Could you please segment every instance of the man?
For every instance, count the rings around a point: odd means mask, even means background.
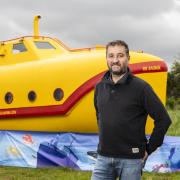
[[[94,102],[97,116],[99,131],[98,158],[92,175],[92,180],[114,180],[118,177],[122,180],[140,180],[141,176],[142,168],[149,154],[156,150],[162,143],[166,132],[171,123],[170,118],[165,108],[151,87],[148,83],[132,74],[128,67],[129,59],[130,59],[128,46],[124,41],[118,40],[107,44],[106,49],[106,58],[109,71],[106,72],[100,83],[97,84],[95,90]],[[154,120],[154,128],[148,143],[145,134],[145,127],[147,115],[150,115]]]

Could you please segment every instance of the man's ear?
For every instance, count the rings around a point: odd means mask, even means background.
[[[130,56],[128,56],[128,61],[130,61]]]

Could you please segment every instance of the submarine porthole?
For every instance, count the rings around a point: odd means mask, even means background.
[[[13,100],[13,94],[11,92],[7,92],[5,96],[5,100],[7,104],[11,104]]]
[[[31,91],[28,93],[28,97],[29,101],[33,102],[34,101],[36,100],[36,96],[37,97],[35,92],[33,91]]]
[[[58,88],[54,90],[54,94],[52,95],[54,95],[54,99],[57,101],[59,101],[63,98],[64,94],[62,89],[60,88]]]

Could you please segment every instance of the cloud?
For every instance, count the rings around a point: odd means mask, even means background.
[[[5,0],[0,7],[0,18],[1,22],[0,35],[0,39],[3,40],[25,35],[31,35],[33,32],[33,25],[32,27],[33,16],[37,14],[41,14],[42,18],[40,21],[40,34],[59,38],[61,40],[66,44],[71,47],[93,46],[97,44],[105,44],[109,41],[117,39],[122,39],[128,42],[131,49],[136,50],[142,49],[143,50],[161,57],[171,64],[175,55],[179,53],[180,41],[180,27],[179,23],[180,15],[180,0],[173,0],[169,1],[159,0],[154,1],[134,0],[78,0],[39,0],[35,2],[31,0]]]

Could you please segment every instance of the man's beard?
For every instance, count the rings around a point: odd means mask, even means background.
[[[117,71],[113,71],[112,66],[116,64],[114,64],[110,67],[108,65],[110,73],[113,75],[120,76],[126,73],[127,71],[127,67],[126,66],[122,66],[118,65],[117,64],[115,65],[122,67]]]

